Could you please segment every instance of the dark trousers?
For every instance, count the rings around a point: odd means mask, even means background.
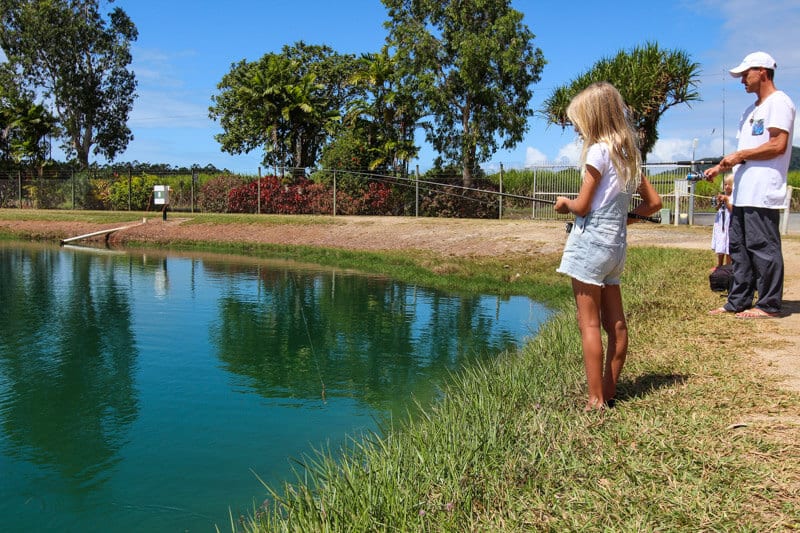
[[[738,312],[753,307],[754,292],[759,292],[756,307],[769,313],[781,312],[784,278],[784,266],[779,228],[779,210],[775,209],[733,206],[729,231],[729,250],[733,265],[734,278],[725,307],[730,311]]]

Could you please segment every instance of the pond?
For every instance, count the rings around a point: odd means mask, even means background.
[[[474,359],[493,357],[531,337],[549,315],[547,309],[525,297],[451,294],[378,276],[310,265],[237,257],[0,243],[0,510],[6,531],[214,531],[214,524],[228,530],[228,512],[248,513],[267,496],[257,476],[273,485],[292,478],[293,460],[325,446],[338,447],[349,436],[377,430],[380,419],[403,415],[415,400],[426,406],[437,399],[450,375]]]

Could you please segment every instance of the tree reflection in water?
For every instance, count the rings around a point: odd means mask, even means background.
[[[0,243],[0,513],[11,517],[10,530],[60,530],[104,531],[112,519],[116,530],[204,530],[226,522],[229,505],[246,512],[264,490],[252,472],[272,483],[292,476],[288,457],[299,457],[312,446],[342,442],[347,434],[375,427],[375,417],[404,415],[415,400],[424,406],[439,396],[449,374],[474,358],[491,357],[534,333],[548,312],[526,298],[447,294],[381,277],[278,261],[154,252],[81,252],[44,246]]]

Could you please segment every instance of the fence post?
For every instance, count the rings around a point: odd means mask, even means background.
[[[787,186],[787,192],[784,201],[783,209],[781,210],[780,219],[779,217],[780,225],[780,232],[783,236],[788,234],[788,226],[790,214],[793,188],[792,186]]]
[[[18,169],[17,173],[18,175],[18,206],[21,210],[22,206],[22,196],[21,175],[21,170]]]
[[[70,171],[71,177],[70,179],[72,187],[71,196],[72,194],[72,210],[76,209],[75,198],[75,175],[74,168],[71,168]]]
[[[536,187],[537,171],[537,167],[533,166],[533,189],[531,195],[531,197],[535,198],[537,192]],[[536,219],[536,201],[532,201],[532,219]]]
[[[674,220],[674,225],[677,226],[679,225],[680,211],[680,192],[677,186],[675,188],[675,197]]]
[[[260,209],[261,187],[261,168],[259,165],[258,170],[257,195],[257,214],[261,213]]]
[[[332,216],[336,217],[336,207],[337,189],[336,170],[333,170],[333,201]]]
[[[499,184],[499,193],[500,191],[499,200],[499,212],[498,219],[502,220],[503,204],[503,180],[504,168],[502,163],[500,163]]]
[[[415,217],[419,217],[419,165],[416,165],[415,176]]]
[[[197,170],[193,165],[192,172],[190,191],[190,212],[194,214],[195,192],[195,185],[197,181]]]
[[[129,163],[128,168],[128,211],[132,211],[132,167]]]

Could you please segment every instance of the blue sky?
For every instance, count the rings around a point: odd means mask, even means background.
[[[118,0],[114,3],[124,9],[136,24],[140,35],[133,48],[133,66],[138,82],[138,97],[129,123],[135,137],[118,161],[158,162],[181,166],[214,164],[234,171],[256,173],[263,154],[260,150],[234,157],[222,152],[214,138],[221,128],[207,116],[210,99],[223,75],[239,60],[253,61],[270,52],[279,52],[283,45],[302,40],[310,44],[326,44],[338,52],[358,54],[378,51],[384,42],[386,11],[380,0],[230,0],[223,2],[172,0]],[[739,113],[753,100],[727,72],[749,52],[764,49],[777,60],[776,85],[800,104],[800,47],[796,36],[800,23],[800,3],[795,0],[707,0],[683,1],[555,2],[512,0],[512,7],[521,11],[547,61],[539,83],[534,86],[533,108],[537,110],[551,91],[589,68],[599,59],[653,40],[664,48],[681,48],[701,65],[700,86],[701,102],[668,110],[659,123],[660,139],[648,161],[671,161],[691,158],[693,139],[697,139],[696,157],[720,155],[733,150]],[[498,152],[484,168],[517,168],[545,161],[574,160],[579,150],[572,131],[549,126],[540,118],[533,117],[524,140],[514,150]],[[422,148],[417,164],[423,171],[429,168],[435,155],[419,138]],[[793,142],[800,146],[798,127]]]

